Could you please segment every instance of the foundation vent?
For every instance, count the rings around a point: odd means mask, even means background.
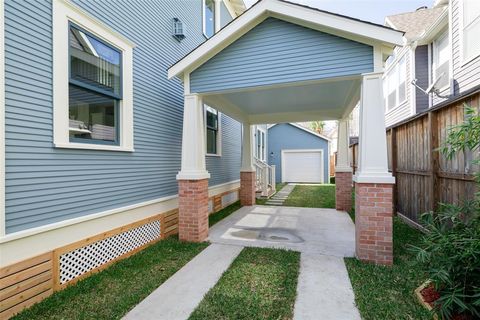
[[[140,226],[104,239],[59,255],[59,275],[60,285],[64,284],[72,280],[101,266],[113,261],[126,254],[147,244],[152,241],[159,239],[161,235],[161,228],[159,219]]]

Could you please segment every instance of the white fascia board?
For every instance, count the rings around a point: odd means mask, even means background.
[[[277,0],[263,0],[256,4],[212,37],[188,54],[174,65],[168,69],[168,78],[170,79],[183,73],[190,73],[264,20],[269,17],[274,17],[313,29],[326,32],[356,41],[370,45],[380,45],[393,47],[404,45],[403,32],[389,29],[385,27],[364,22],[330,13],[320,11],[300,5]]]
[[[425,30],[422,34],[416,41],[417,41],[417,45],[424,45],[432,42],[445,27],[448,23],[448,19],[449,11],[448,6],[444,8],[444,9],[440,15],[429,28]]]

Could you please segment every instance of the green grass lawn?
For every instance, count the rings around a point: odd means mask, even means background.
[[[256,248],[245,248],[235,260],[216,285],[208,293],[189,319],[194,320],[203,319],[207,320],[218,319],[292,319],[296,293],[297,280],[299,272],[300,254],[297,252],[274,249]]]
[[[93,275],[80,282],[54,294],[47,299],[14,317],[15,320],[48,319],[119,319],[195,256],[209,245],[205,243],[188,243],[180,242],[175,238],[169,238],[155,244],[136,254],[111,266],[103,271]]]
[[[426,276],[422,271],[420,267],[413,264],[414,256],[407,249],[408,244],[418,244],[421,233],[402,222],[399,218],[394,218],[394,229],[393,233],[394,241],[394,265],[390,267],[376,266],[372,264],[361,262],[353,258],[345,259],[348,271],[354,290],[356,303],[364,320],[377,319],[381,320],[386,319],[432,319],[432,316],[418,303],[414,294],[414,290],[424,281]]]
[[[212,226],[223,219],[231,214],[241,208],[241,206],[240,201],[238,201],[209,216],[209,224],[210,228]]]
[[[256,199],[256,204],[259,205],[264,205],[268,200],[269,199],[265,199],[261,198],[263,199]],[[277,183],[276,186],[276,192],[280,191],[286,184],[287,186],[287,183]]]
[[[323,185],[314,186],[306,185],[296,185],[294,189],[287,199],[283,205],[286,206],[300,207],[321,208],[335,208],[335,185],[329,184],[325,184]]]

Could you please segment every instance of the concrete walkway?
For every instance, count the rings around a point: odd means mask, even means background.
[[[294,320],[331,320],[361,320],[360,316],[354,302],[354,295],[343,258],[355,256],[355,227],[349,215],[345,212],[332,209],[306,208],[267,206],[254,206],[252,207],[243,207],[233,214],[216,224],[210,231],[209,240],[214,243],[259,247],[269,247],[289,249],[301,252],[301,261],[294,312]]]
[[[245,246],[283,248],[301,252],[300,272],[297,289],[297,297],[294,309],[294,320],[325,319],[360,320],[360,315],[354,303],[354,295],[343,259],[347,256],[353,256],[355,250],[354,225],[347,213],[330,209],[301,208],[270,206],[252,206],[242,208],[218,223],[210,229],[209,239],[212,244],[182,268],[126,315],[123,319],[162,320],[183,320],[188,318],[202,300],[204,296],[216,283]]]
[[[278,206],[282,206],[284,202],[288,197],[295,187],[295,184],[289,184],[285,186],[281,189],[281,190],[274,194],[265,204],[268,205]]]
[[[165,282],[138,305],[127,314],[123,319],[132,320],[186,320],[202,300],[204,296],[217,282],[225,270],[227,270],[233,260],[236,258],[243,248],[240,246],[234,246],[218,244],[212,244],[204,250]]]

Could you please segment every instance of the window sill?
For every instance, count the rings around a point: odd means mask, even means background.
[[[75,149],[94,150],[124,152],[134,152],[134,148],[129,148],[127,147],[108,145],[90,144],[84,143],[56,143],[55,146],[57,148]]]
[[[398,109],[403,106],[407,103],[408,99],[406,99],[404,100],[400,103],[390,109],[387,109],[385,114],[387,114],[396,110],[397,109]]]
[[[207,153],[206,156],[209,157],[220,157],[223,155],[219,154],[211,154]]]

